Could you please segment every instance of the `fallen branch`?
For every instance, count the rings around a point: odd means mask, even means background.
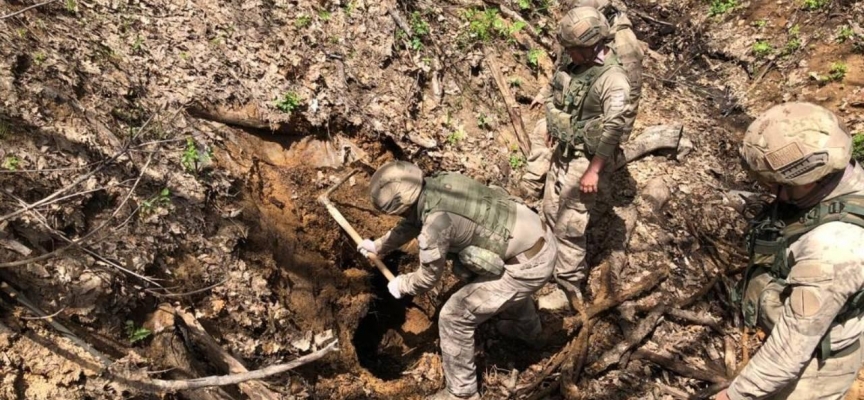
[[[587,368],[587,372],[591,375],[596,375],[617,364],[621,361],[625,354],[644,340],[648,336],[652,333],[663,319],[663,315],[667,310],[665,306],[659,306],[641,321],[639,325],[631,332],[626,339],[604,353],[600,358]]]
[[[639,359],[649,361],[663,368],[685,377],[715,383],[724,383],[729,380],[720,373],[714,371],[693,367],[673,357],[663,355],[644,349],[639,349],[632,353],[631,359]]]
[[[204,354],[207,360],[214,363],[218,368],[231,374],[241,374],[249,372],[244,365],[233,357],[218,344],[214,338],[207,333],[203,326],[199,323],[195,317],[188,313],[178,310],[174,310],[175,318],[180,318],[185,324],[188,329],[187,331],[191,339]],[[269,389],[263,382],[251,380],[239,383],[239,388],[252,400],[279,400],[280,396]]]
[[[618,169],[631,162],[646,155],[660,150],[671,149],[678,149],[683,140],[683,125],[659,125],[646,128],[641,134],[624,143],[622,147],[624,155],[623,160],[618,160],[614,169]]]
[[[189,390],[207,387],[235,385],[252,380],[258,380],[288,371],[317,360],[337,350],[338,340],[335,341],[317,351],[283,364],[274,365],[257,370],[242,373],[185,380],[169,380],[151,379],[140,381],[123,382],[135,386],[141,390],[155,392]]]
[[[10,18],[25,12],[31,9],[37,8],[50,3],[57,1],[58,0],[47,0],[47,1],[23,8],[23,9],[17,11],[1,16],[0,15],[0,20]]]
[[[666,314],[675,319],[695,324],[706,326],[718,333],[722,335],[724,332],[718,322],[706,315],[701,315],[695,312],[681,309],[669,309]]]
[[[498,7],[502,14],[513,20],[525,25],[525,31],[533,40],[551,52],[554,51],[554,45],[546,38],[540,35],[530,22],[525,20],[519,13],[511,9],[501,2],[497,0],[484,0],[484,2]]]
[[[500,92],[504,100],[511,122],[516,134],[516,142],[524,155],[528,155],[530,151],[529,139],[525,129],[519,106],[512,94],[507,83],[501,74],[499,66],[491,54],[487,51],[485,60]]]
[[[251,113],[220,108],[209,108],[200,103],[192,104],[188,109],[189,115],[199,118],[234,126],[253,129],[273,131],[280,131],[280,133],[291,133],[287,130],[283,130],[283,124],[273,126],[265,120],[260,119],[256,109]]]

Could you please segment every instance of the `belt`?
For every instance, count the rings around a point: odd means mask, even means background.
[[[851,344],[844,348],[831,352],[829,358],[839,358],[851,354],[858,350],[861,346],[860,339]]]
[[[530,248],[519,254],[524,255],[525,259],[530,259],[537,255],[543,248],[545,243],[545,237],[540,237],[536,243]],[[521,263],[518,259],[518,254],[505,261],[505,264],[510,265],[515,265]]]

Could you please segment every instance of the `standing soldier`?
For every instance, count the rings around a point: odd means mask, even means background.
[[[749,233],[750,266],[746,272],[743,307],[745,322],[750,327],[760,326],[770,333],[766,341],[727,390],[718,394],[717,399],[842,399],[853,383],[862,364],[861,336],[864,331],[864,210],[864,170],[851,158],[852,142],[848,132],[832,112],[810,103],[787,103],[771,108],[752,123],[745,134],[740,152],[745,167],[753,177],[775,194],[776,198],[756,220]]]
[[[357,249],[364,254],[386,254],[414,238],[418,237],[420,268],[414,272],[398,276],[388,284],[388,289],[394,297],[423,294],[435,286],[441,278],[446,266],[445,257],[449,254],[455,256],[453,272],[469,282],[448,299],[439,314],[439,331],[446,387],[429,399],[479,399],[474,360],[474,333],[477,326],[495,315],[502,317],[496,325],[501,334],[536,344],[542,329],[531,295],[548,282],[554,268],[557,249],[552,230],[542,224],[539,216],[524,205],[512,201],[505,191],[490,188],[472,179],[456,173],[441,173],[424,179],[423,173],[415,164],[396,160],[383,166],[372,175],[370,187],[372,201],[376,209],[391,215],[400,215],[404,217],[397,226],[379,239],[363,241]]]
[[[557,68],[551,84],[551,94],[546,100],[546,145],[552,152],[550,169],[547,173],[542,206],[545,218],[557,238],[559,251],[554,276],[569,296],[580,295],[580,287],[587,274],[585,233],[589,217],[589,211],[595,203],[595,197],[604,167],[615,162],[616,154],[620,153],[620,143],[630,129],[632,109],[629,101],[631,89],[626,72],[614,50],[608,46],[609,26],[604,16],[592,7],[578,7],[569,11],[559,24],[558,40],[571,61]]]
[[[623,143],[629,138],[638,109],[642,85],[642,62],[644,55],[641,42],[637,38],[632,29],[632,23],[626,14],[626,7],[622,4],[614,4],[608,0],[578,0],[575,7],[591,7],[596,9],[607,18],[611,25],[610,33],[615,36],[611,45],[622,64],[628,76],[630,85],[630,102],[631,108],[626,116],[628,120],[625,124],[625,132],[621,139]],[[545,182],[545,177],[549,167],[552,151],[545,144],[546,130],[546,119],[541,119],[536,124],[531,134],[531,150],[525,172],[520,182],[523,194],[527,197],[539,197]],[[550,87],[544,87],[532,103],[532,108],[544,103],[550,92]],[[562,50],[558,57],[558,65],[566,65],[572,62],[568,54]]]

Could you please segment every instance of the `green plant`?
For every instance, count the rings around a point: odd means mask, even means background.
[[[136,36],[136,40],[134,42],[132,46],[132,50],[136,52],[140,51],[142,47],[144,41],[140,36]]]
[[[522,83],[523,83],[521,79],[517,77],[514,77],[509,80],[509,85],[513,87],[521,87]]]
[[[517,149],[513,149],[509,157],[509,164],[512,169],[518,169],[523,167],[526,163],[526,159]]]
[[[840,27],[838,31],[836,40],[838,43],[842,43],[850,39],[854,36],[854,32],[850,26],[845,25]]]
[[[326,10],[320,10],[318,13],[319,18],[324,21],[329,21],[331,17],[331,12],[330,12]]]
[[[774,50],[770,43],[760,40],[753,44],[752,49],[753,54],[758,58],[763,58],[771,54]]]
[[[356,1],[352,0],[345,6],[344,10],[347,15],[350,16],[357,6]]]
[[[5,169],[9,170],[14,171],[18,169],[20,163],[20,159],[16,156],[12,155],[10,156],[6,156],[2,164],[2,168]]]
[[[758,20],[753,22],[752,25],[753,26],[759,29],[761,29],[767,26],[767,20],[763,18],[763,19]]]
[[[853,135],[852,142],[853,148],[852,157],[856,160],[860,162],[864,162],[864,132],[858,132]]]
[[[450,145],[454,145],[466,137],[465,133],[462,129],[458,129],[458,130],[452,132],[448,135],[446,140]]]
[[[803,6],[805,10],[817,10],[827,5],[830,0],[804,0],[803,2]]]
[[[800,26],[799,24],[795,24],[788,30],[788,34],[791,36],[798,37],[800,34]]]
[[[527,63],[531,68],[535,69],[539,67],[539,61],[540,57],[543,53],[543,51],[539,49],[530,49],[527,55]]]
[[[10,126],[6,121],[2,120],[0,120],[0,140],[3,140],[7,138],[10,132]]]
[[[189,54],[186,52],[181,52],[179,55],[179,57],[183,60],[187,60],[189,58]]]
[[[186,141],[186,146],[181,156],[181,164],[187,172],[193,172],[197,170],[197,165],[200,160],[200,156],[198,150],[196,142],[189,136]]]
[[[531,6],[531,0],[517,0],[517,3],[520,9],[522,10],[526,10],[530,8]]]
[[[418,11],[414,11],[410,17],[410,25],[413,35],[410,39],[410,46],[414,51],[419,50],[423,48],[422,37],[427,36],[430,32],[428,23],[424,20],[422,14]]]
[[[835,62],[830,65],[828,79],[834,81],[839,81],[844,78],[847,71],[847,65],[842,62]]]
[[[488,118],[483,112],[480,112],[477,116],[477,126],[480,128],[487,128],[489,127],[489,123]]]
[[[737,0],[711,0],[711,3],[709,11],[709,16],[713,17],[714,16],[721,15],[734,9],[737,5]]]
[[[302,29],[303,28],[307,27],[311,22],[311,18],[307,15],[301,15],[296,18],[296,19],[294,23],[295,27]]]
[[[36,65],[41,65],[47,58],[46,54],[43,52],[38,52],[33,56],[33,60]]]
[[[150,336],[152,332],[145,328],[140,326],[136,326],[134,322],[127,319],[125,328],[126,334],[131,344],[147,339]]]
[[[498,9],[494,8],[490,8],[482,11],[471,9],[463,13],[463,17],[469,21],[468,34],[469,38],[485,42],[490,40],[496,32],[501,35],[508,35],[509,28],[506,22],[500,17]]]
[[[787,42],[784,47],[783,51],[783,55],[789,55],[800,49],[801,45],[801,40],[797,37],[791,37]]]
[[[170,196],[170,190],[167,188],[163,188],[158,194],[154,196],[147,200],[143,200],[141,206],[141,213],[145,215],[150,214],[158,207],[167,205],[171,203]]]
[[[302,101],[298,94],[294,92],[286,92],[281,99],[277,99],[275,106],[283,112],[288,113],[292,112],[296,109],[301,105]]]
[[[77,4],[76,0],[66,0],[65,3],[65,7],[67,11],[71,13],[75,13],[77,9]]]

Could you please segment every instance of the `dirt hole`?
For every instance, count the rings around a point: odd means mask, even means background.
[[[394,299],[388,292],[386,278],[377,273],[372,279],[372,290],[377,296],[371,301],[368,312],[361,320],[355,332],[352,342],[355,347],[360,365],[379,378],[385,381],[397,380],[403,376],[403,372],[410,368],[423,353],[422,349],[435,345],[430,335],[434,335],[436,330],[427,314],[412,303],[410,298]]]

